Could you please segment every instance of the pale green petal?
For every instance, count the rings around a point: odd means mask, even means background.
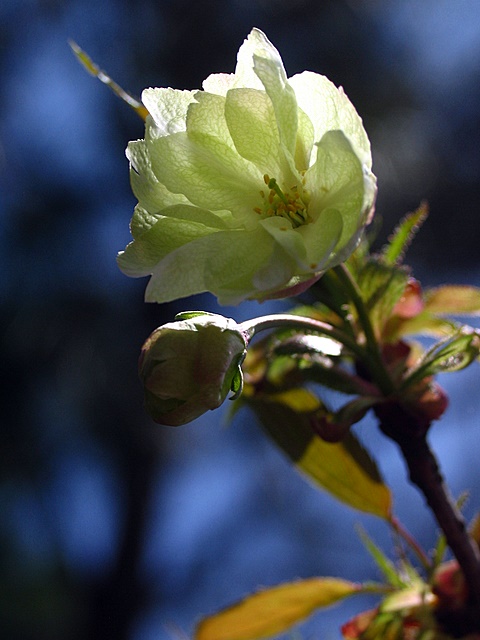
[[[341,213],[334,209],[323,210],[315,221],[297,228],[295,231],[302,236],[307,254],[308,269],[312,272],[317,273],[333,265],[331,258],[336,249],[342,234],[343,224]],[[341,260],[334,260],[334,264],[338,264]]]
[[[298,125],[297,136],[294,160],[296,169],[300,172],[305,171],[310,167],[311,161],[312,148],[314,143],[314,129],[310,119],[300,107],[298,110]]]
[[[235,80],[235,74],[218,73],[220,74],[212,74],[205,79],[202,84],[202,89],[206,92],[222,96],[226,96],[228,90],[234,86]]]
[[[160,135],[165,135],[185,130],[185,120],[189,104],[193,102],[196,91],[188,91],[176,90],[169,88],[147,88],[142,93],[142,102],[149,112],[157,128]]]
[[[167,254],[199,238],[225,229],[225,224],[222,219],[210,212],[189,206],[179,205],[165,210],[166,215],[158,217],[153,224],[142,233],[119,254],[117,260],[120,267],[127,275],[136,277],[150,274],[159,261],[165,258]],[[134,214],[140,217],[143,213],[140,207]]]
[[[187,117],[187,131],[189,138],[198,142],[219,154],[221,154],[224,145],[234,152],[235,146],[230,134],[225,117],[225,106],[226,100],[223,96],[202,92],[197,92],[196,97],[196,101],[189,106]]]
[[[342,130],[350,140],[361,160],[367,167],[371,169],[371,155],[370,144],[361,119],[341,87],[337,88],[333,83],[324,76],[306,71],[290,78],[289,83],[294,89],[298,105],[309,117],[314,127],[315,135],[315,141],[319,142],[326,132],[332,130]]]
[[[298,110],[295,94],[288,82],[281,58],[278,52],[262,33],[256,31],[256,44],[253,57],[255,72],[262,82],[268,95],[272,102],[276,117],[281,142],[289,153],[293,156],[295,152],[298,121]]]
[[[232,138],[238,153],[258,167],[260,174],[267,174],[278,177],[281,171],[279,161],[281,152],[279,147],[280,143],[273,106],[265,92],[249,88],[245,89],[232,89],[227,94],[225,102],[225,118]]]
[[[253,55],[263,37],[266,38],[262,32],[257,29],[253,29],[247,38],[243,43],[240,48],[237,55],[237,62],[235,70],[235,74],[234,87],[245,88],[264,89],[263,84],[255,73],[253,66]]]
[[[364,174],[362,166],[349,141],[341,131],[330,131],[324,135],[318,145],[316,162],[308,171],[305,176],[305,185],[310,194],[310,201],[307,209],[315,221],[322,211],[329,209],[335,209],[341,214],[343,225],[342,235],[339,241],[339,248],[343,247],[365,222],[363,209],[364,193]]]
[[[270,259],[274,244],[273,239],[260,228],[251,232],[237,231],[222,231],[200,238],[189,245],[182,246],[168,255],[153,269],[152,276],[146,290],[146,300],[150,302],[165,302],[198,293],[209,291],[218,297],[220,304],[235,304],[256,292],[256,288],[252,282],[255,275]]]
[[[289,255],[295,266],[287,281],[295,274],[305,275],[322,271],[326,266],[330,266],[331,257],[337,246],[342,234],[343,222],[339,211],[329,209],[321,212],[315,221],[293,229],[290,222],[281,217],[270,217],[259,222],[272,236],[285,253]]]
[[[152,169],[151,162],[144,140],[138,140],[129,143],[125,154],[130,162],[130,180],[132,189],[140,204],[146,209],[152,213],[156,213],[166,207],[176,204],[189,204],[188,200],[184,195],[171,193],[163,184],[159,182],[155,174]]]
[[[291,221],[279,216],[271,216],[260,221],[260,225],[267,231],[290,257],[295,261],[297,269],[300,268],[301,272],[308,271],[308,259],[304,239],[292,226]]]
[[[272,254],[268,263],[264,266],[258,269],[253,279],[253,283],[257,293],[252,297],[263,297],[271,291],[278,290],[286,286],[297,270],[297,265],[294,259],[289,256],[281,245],[275,242]]]
[[[157,222],[161,216],[161,214],[155,213],[151,213],[139,204],[136,204],[130,224],[130,231],[133,238],[135,239],[141,236]]]
[[[255,225],[255,215],[253,210],[259,203],[259,190],[263,184],[259,175],[257,179],[251,175],[251,167],[236,152],[220,142],[207,146],[189,138],[187,133],[179,133],[147,142],[149,153],[152,159],[152,167],[159,181],[163,182],[169,190],[175,193],[182,193],[196,206],[214,211],[230,210],[243,225],[250,226]]]

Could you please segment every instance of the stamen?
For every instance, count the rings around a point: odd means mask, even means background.
[[[298,227],[309,222],[307,207],[309,195],[304,189],[300,192],[297,185],[293,185],[288,191],[282,191],[275,178],[270,178],[269,174],[264,174],[263,179],[269,190],[268,196],[263,189],[259,191],[264,204],[263,207],[255,207],[253,212],[266,217],[275,216],[282,217],[290,221],[294,228]]]
[[[288,204],[288,201],[284,194],[281,190],[276,181],[273,177],[269,182],[268,185],[269,188],[276,193],[285,204]]]

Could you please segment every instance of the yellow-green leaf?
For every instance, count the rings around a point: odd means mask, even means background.
[[[281,585],[258,592],[214,615],[203,619],[196,629],[195,640],[257,640],[270,637],[284,632],[310,615],[317,609],[331,605],[340,600],[361,591],[361,585],[337,578],[311,578]]]
[[[70,40],[69,44],[78,60],[90,74],[96,77],[105,84],[121,99],[126,102],[144,121],[148,115],[148,111],[142,103],[123,89],[111,78],[93,62],[86,52],[81,49],[76,42]]]
[[[314,394],[303,388],[296,388],[276,393],[271,396],[274,401],[289,407],[295,411],[303,413],[313,412],[321,407],[321,402]]]
[[[448,337],[456,333],[460,327],[459,324],[451,320],[436,316],[428,311],[424,311],[414,317],[406,319],[401,319],[395,329],[395,335],[399,337],[411,335],[421,335],[442,338]]]
[[[447,285],[425,291],[425,307],[429,312],[434,314],[457,315],[469,315],[476,316],[480,315],[480,288],[463,285]]]
[[[323,488],[339,500],[358,510],[388,519],[391,513],[391,494],[388,488],[383,482],[375,463],[351,433],[341,443],[327,443],[314,433],[309,421],[311,417],[307,411],[315,402],[314,398],[305,399],[304,412],[294,405],[291,397],[282,394],[277,395],[248,399],[248,404],[254,410],[262,425],[270,436],[295,464],[298,470],[305,474],[314,484]],[[303,394],[314,395],[304,389]]]

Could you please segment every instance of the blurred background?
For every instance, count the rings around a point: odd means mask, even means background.
[[[138,95],[147,85],[195,89],[212,72],[233,72],[237,50],[253,25],[263,29],[281,53],[289,76],[306,69],[322,73],[343,86],[362,117],[373,144],[374,169],[379,181],[378,216],[383,221],[377,237],[380,245],[403,214],[428,199],[431,214],[408,256],[424,286],[449,281],[480,285],[480,5],[474,0],[135,0],[2,0],[0,7],[0,302],[1,306],[0,553],[0,636],[8,640],[179,640],[191,636],[195,621],[261,586],[313,575],[337,575],[356,580],[380,578],[353,528],[359,521],[388,552],[393,544],[383,524],[343,507],[305,482],[263,435],[250,414],[241,412],[227,428],[222,409],[178,430],[155,426],[145,414],[136,368],[139,349],[150,332],[182,309],[219,309],[209,294],[159,307],[142,302],[146,280],[129,280],[116,268],[115,255],[129,240],[128,224],[135,202],[129,187],[125,143],[143,136],[142,121],[77,63],[66,42],[71,37],[123,87]],[[451,407],[431,435],[454,495],[471,488],[467,517],[480,505],[478,367],[441,380],[451,396]],[[374,423],[366,419],[356,431],[376,457],[395,494],[396,513],[428,549],[436,542],[435,527],[420,497],[406,482],[405,471],[394,447],[377,435]],[[373,602],[352,601],[318,615],[300,629],[302,638],[338,639],[340,623]],[[282,303],[261,306],[253,303],[219,310],[239,320],[283,308]]]

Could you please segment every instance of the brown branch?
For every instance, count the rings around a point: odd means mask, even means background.
[[[463,572],[468,587],[469,597],[468,607],[463,613],[463,622],[470,631],[480,631],[480,555],[478,547],[470,537],[466,529],[465,521],[445,486],[437,461],[427,442],[427,433],[429,425],[416,418],[395,402],[391,402],[378,407],[376,413],[380,422],[379,426],[383,433],[395,441],[399,446],[407,465],[411,482],[417,486],[423,494],[438,523],[446,538],[448,544]]]

